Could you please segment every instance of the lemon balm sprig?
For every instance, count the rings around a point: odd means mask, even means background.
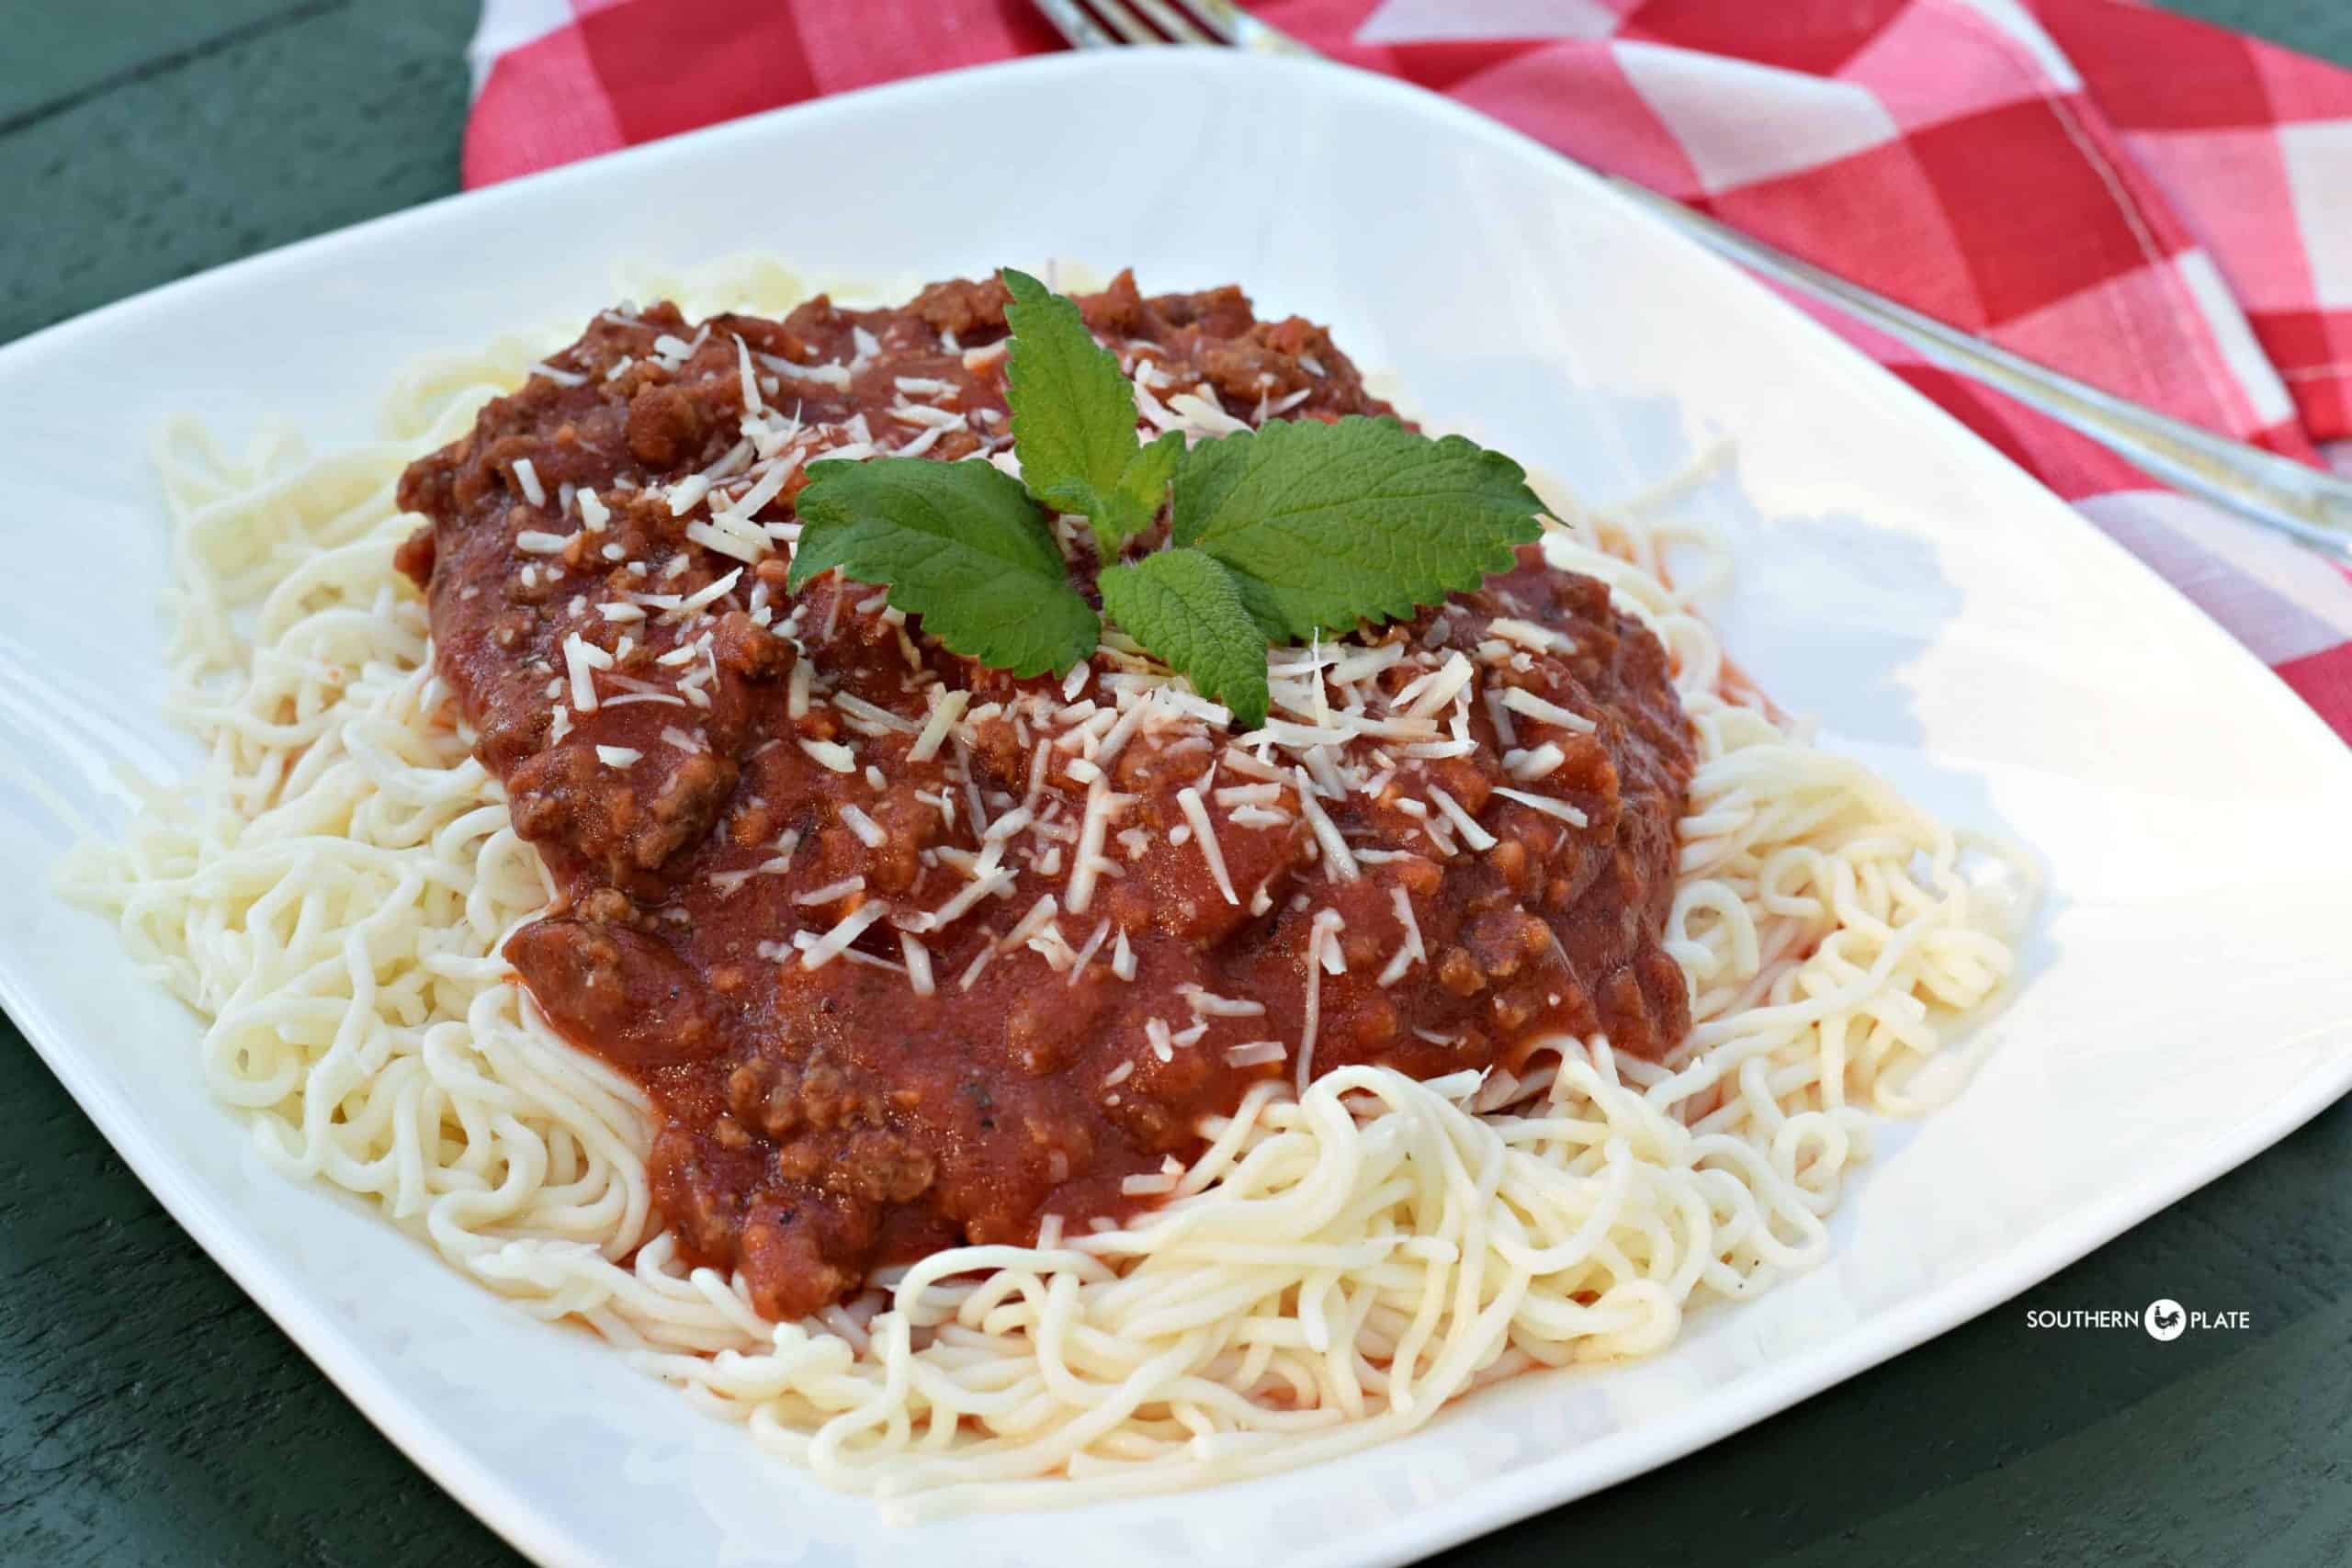
[[[1093,653],[1103,615],[1250,728],[1267,714],[1266,649],[1406,617],[1513,565],[1513,548],[1539,537],[1541,506],[1516,462],[1459,436],[1427,437],[1387,417],[1285,421],[1187,446],[1175,432],[1141,441],[1132,386],[1114,356],[1094,341],[1074,302],[1009,267],[1001,274],[1011,295],[1008,394],[1019,481],[984,462],[888,457],[813,463],[797,507],[802,531],[788,582],[794,590],[828,570],[884,588],[888,601],[953,651],[1024,678],[1066,669]],[[1086,520],[1096,546],[1100,613],[1079,590],[1049,524],[1048,511]],[[1165,515],[1167,543],[1131,553]]]

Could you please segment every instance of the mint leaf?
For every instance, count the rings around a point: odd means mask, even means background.
[[[1229,707],[1242,729],[1254,729],[1263,723],[1268,705],[1267,639],[1246,610],[1235,577],[1220,562],[1198,549],[1176,548],[1154,552],[1131,564],[1114,564],[1098,580],[1105,613],[1167,665],[1189,677],[1197,692]]]
[[[1363,622],[1404,618],[1515,564],[1512,547],[1539,538],[1541,506],[1516,462],[1456,435],[1434,439],[1406,430],[1393,419],[1350,416],[1337,423],[1279,420],[1252,434],[1226,436],[1192,448],[1175,478],[1173,541],[1196,547],[1231,569],[1250,617],[1276,642],[1301,641],[1320,629],[1346,634]]]
[[[918,457],[813,463],[796,508],[803,528],[786,584],[795,592],[827,570],[887,588],[889,604],[922,618],[922,629],[952,650],[1023,677],[1065,670],[1091,654],[1099,639],[1099,618],[1069,581],[1067,565],[1037,508],[1017,482],[984,461],[945,462]]]
[[[1138,450],[1113,489],[1098,498],[1098,510],[1086,510],[1106,563],[1116,558],[1119,547],[1127,539],[1151,526],[1167,497],[1168,488],[1186,450],[1183,435],[1171,430]]]
[[[1114,561],[1123,542],[1149,525],[1159,509],[1182,442],[1172,433],[1146,448],[1138,444],[1133,388],[1114,355],[1097,344],[1075,304],[1023,273],[1009,267],[1001,271],[1013,301],[1005,311],[1012,332],[1006,394],[1023,482],[1039,502],[1060,512],[1083,514],[1091,524],[1102,562]]]

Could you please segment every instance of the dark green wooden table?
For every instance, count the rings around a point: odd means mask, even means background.
[[[1675,1466],[1460,1550],[1461,1563],[1852,1565],[2132,1563],[2314,1568],[2352,1559],[2352,1101],[2021,1298],[1899,1359]],[[148,1197],[11,1027],[0,1023],[0,1562],[54,1565],[503,1562],[514,1555],[386,1443]],[[475,0],[4,0],[0,22],[0,342],[187,273],[454,190]],[[2135,1306],[2159,1297],[2252,1314],[2251,1329],[2158,1343],[2141,1334],[2034,1331],[2030,1310]],[[2183,8],[2352,62],[2352,0],[2183,0]]]

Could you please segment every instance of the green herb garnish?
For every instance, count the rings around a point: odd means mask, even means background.
[[[1093,653],[1102,631],[1097,615],[1073,585],[1044,509],[1086,517],[1097,546],[1102,609],[1125,632],[1252,728],[1267,713],[1266,648],[1410,615],[1512,565],[1512,547],[1538,538],[1540,504],[1515,462],[1458,436],[1426,438],[1386,418],[1283,421],[1186,448],[1178,434],[1140,443],[1131,386],[1114,355],[1095,344],[1072,302],[1010,267],[1001,275],[1012,294],[1008,393],[1020,482],[985,462],[888,457],[813,464],[797,508],[803,530],[788,581],[795,589],[829,569],[876,585],[949,649],[1024,677],[1069,668]],[[1173,490],[1170,546],[1128,561],[1125,548],[1157,522]]]
[[[1434,439],[1406,430],[1392,419],[1351,416],[1335,423],[1276,421],[1251,435],[1230,435],[1201,445],[1186,457],[1175,488],[1173,542],[1212,555],[1233,572],[1254,620],[1276,644],[1303,640],[1317,631],[1351,631],[1360,622],[1403,618],[1514,564],[1512,546],[1538,538],[1540,507],[1517,463],[1456,435]]]
[[[1134,388],[1114,357],[1096,343],[1074,303],[1014,268],[1004,268],[1001,275],[1013,300],[1005,312],[1012,333],[1007,369],[1007,400],[1023,484],[1039,502],[1062,513],[1081,514],[1091,522],[1102,561],[1115,560],[1122,544],[1153,524],[1185,446],[1182,434],[1169,431],[1148,446],[1138,446]]]
[[[1104,612],[1127,633],[1171,668],[1185,674],[1203,695],[1225,705],[1250,728],[1262,722],[1268,704],[1267,636],[1250,615],[1238,579],[1220,560],[1196,548],[1166,548],[1103,570],[1099,581]]]
[[[803,528],[787,582],[794,591],[831,568],[857,581],[886,586],[890,604],[923,618],[923,630],[957,652],[1023,677],[1064,670],[1092,651],[1100,637],[1099,618],[1069,581],[1067,564],[1044,517],[1019,483],[986,462],[947,463],[915,457],[815,464],[797,506]]]

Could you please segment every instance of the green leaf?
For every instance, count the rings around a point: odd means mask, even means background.
[[[1253,434],[1233,434],[1194,446],[1175,477],[1173,539],[1198,547],[1231,569],[1250,617],[1277,643],[1302,640],[1319,630],[1345,634],[1363,622],[1403,618],[1514,564],[1513,547],[1538,539],[1542,507],[1516,462],[1456,435],[1434,439],[1406,430],[1393,419],[1351,416],[1330,424],[1306,420],[1272,422]]]
[[[888,604],[922,619],[922,630],[956,652],[1023,677],[1066,670],[1091,654],[1099,639],[1099,617],[1069,581],[1068,569],[1042,515],[1019,484],[984,461],[945,462],[922,457],[816,462],[796,506],[803,528],[787,583],[794,592],[827,570],[887,588]]]
[[[1122,543],[1152,525],[1167,498],[1168,488],[1185,452],[1184,436],[1173,431],[1165,433],[1149,445],[1140,447],[1114,488],[1099,498],[1099,510],[1088,511],[1105,562],[1114,559]]]
[[[1093,527],[1102,560],[1114,561],[1124,541],[1150,525],[1163,501],[1182,442],[1171,434],[1145,447],[1138,443],[1133,387],[1113,355],[1097,344],[1075,303],[1009,266],[1001,274],[1013,299],[1005,314],[1012,330],[1006,395],[1023,482],[1039,502],[1060,512],[1083,514]]]
[[[1197,549],[1173,548],[1154,552],[1131,564],[1115,564],[1102,572],[1099,583],[1104,609],[1111,618],[1169,666],[1189,677],[1197,692],[1229,707],[1242,729],[1254,729],[1263,723],[1268,705],[1267,639],[1245,609],[1235,576],[1215,558]]]

